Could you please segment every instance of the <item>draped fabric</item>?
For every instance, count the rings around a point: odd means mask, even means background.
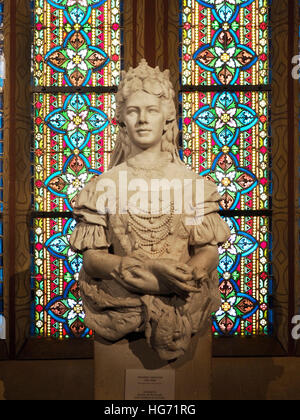
[[[220,302],[218,287],[218,277],[216,272],[209,273],[201,282],[196,293],[190,293],[184,298],[172,294],[165,296],[144,295],[130,292],[116,280],[91,279],[82,267],[79,278],[80,286],[86,317],[85,324],[106,340],[116,341],[130,333],[145,331],[146,340],[158,353],[162,359],[170,360],[181,356],[188,347],[192,334],[207,329],[210,315]],[[136,232],[128,230],[129,214],[110,214],[109,207],[105,214],[99,214],[98,202],[101,195],[98,182],[109,179],[117,183],[120,172],[126,170],[129,181],[137,172],[125,163],[92,180],[83,190],[78,197],[73,213],[79,222],[70,239],[71,246],[78,252],[83,252],[89,249],[107,250],[108,246],[113,245],[114,253],[122,257],[128,256],[136,258],[141,267],[148,258],[157,258],[156,254],[152,254],[150,248],[143,246],[136,248]],[[168,238],[168,245],[159,257],[187,263],[190,258],[190,248],[210,245],[215,246],[226,241],[230,235],[228,226],[220,217],[217,212],[220,197],[214,184],[202,178],[203,190],[200,197],[196,197],[196,224],[185,224],[188,219],[184,213],[174,215]],[[177,168],[170,162],[170,174],[175,171],[178,179],[200,179],[197,175],[183,167]]]

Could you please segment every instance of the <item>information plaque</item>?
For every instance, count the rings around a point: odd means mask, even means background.
[[[171,369],[148,370],[138,369],[127,369],[126,372],[125,395],[125,400],[175,400],[175,371]]]

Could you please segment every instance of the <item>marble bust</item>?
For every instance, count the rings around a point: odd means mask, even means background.
[[[144,333],[147,342],[163,360],[173,360],[183,355],[189,346],[192,335],[208,329],[211,311],[218,309],[220,303],[217,272],[218,258],[218,245],[226,241],[230,235],[228,225],[218,215],[220,197],[214,184],[185,167],[180,159],[176,142],[178,133],[174,100],[175,93],[169,80],[169,72],[151,68],[143,59],[138,67],[123,74],[116,98],[119,129],[118,139],[112,156],[109,170],[100,176],[93,178],[79,194],[74,209],[74,216],[78,222],[70,240],[73,249],[83,254],[83,267],[79,276],[80,290],[86,315],[85,324],[106,340],[115,342],[134,332]]]

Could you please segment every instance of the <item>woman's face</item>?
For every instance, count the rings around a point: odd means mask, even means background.
[[[137,91],[129,96],[125,104],[123,118],[129,137],[133,144],[140,149],[144,150],[156,146],[161,143],[163,131],[165,126],[165,116],[162,107],[161,101],[157,96],[141,91]]]

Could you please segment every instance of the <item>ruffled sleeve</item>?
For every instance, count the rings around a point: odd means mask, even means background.
[[[74,251],[81,253],[89,249],[101,249],[109,247],[109,243],[107,239],[106,232],[103,226],[88,224],[80,222],[75,228],[70,238],[70,244]]]
[[[190,233],[189,244],[192,245],[204,246],[207,245],[219,245],[225,242],[229,239],[230,235],[230,231],[229,227],[225,221],[220,217],[218,213],[211,213],[203,217],[200,223],[192,227]]]
[[[191,228],[190,232],[189,245],[195,245],[202,246],[210,244],[211,245],[218,245],[227,241],[230,236],[230,230],[228,224],[222,219],[218,213],[219,207],[219,203],[222,199],[219,193],[218,193],[216,185],[211,181],[204,179],[204,192],[202,200],[198,200],[197,207],[198,213],[201,217],[196,218],[196,223]]]
[[[89,182],[85,188],[80,193],[77,197],[73,210],[73,216],[76,220],[78,222],[70,238],[70,244],[74,251],[81,253],[88,249],[100,249],[107,248],[111,245],[108,239],[107,224],[107,214],[99,214],[96,209],[95,194],[95,182],[97,178]]]

